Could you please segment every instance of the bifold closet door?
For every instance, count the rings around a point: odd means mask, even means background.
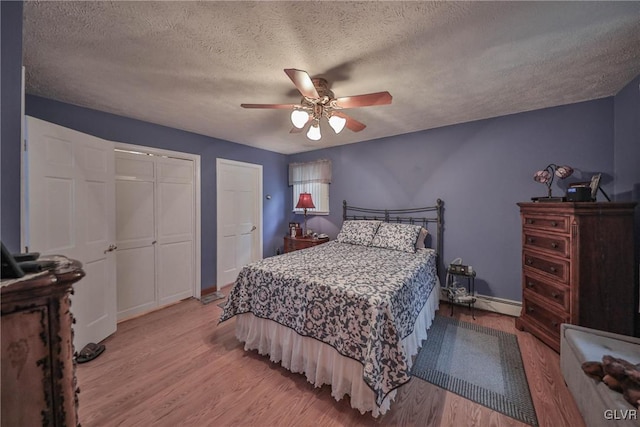
[[[155,158],[151,156],[115,151],[116,187],[117,293],[118,320],[151,310],[157,306],[155,268],[155,163]]]
[[[194,161],[153,155],[116,151],[116,207],[118,320],[122,319],[193,296],[193,289],[195,277],[194,220]]]
[[[193,185],[194,167],[192,161],[165,157],[157,157],[157,263],[157,288],[158,304],[162,306],[192,296],[195,264],[194,259],[194,192]]]
[[[60,254],[81,261],[86,275],[74,288],[72,311],[76,319],[74,341],[75,348],[79,351],[90,342],[100,342],[116,330],[117,305],[116,300],[116,262],[113,247],[116,242],[114,206],[114,143],[32,117],[27,117],[27,148],[26,152],[28,184],[26,188],[26,236],[30,252],[38,252],[44,255]]]

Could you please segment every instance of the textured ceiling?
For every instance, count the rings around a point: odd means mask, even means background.
[[[27,93],[282,153],[292,153],[406,133],[485,118],[610,96],[640,73],[640,2],[179,2],[26,2],[24,6],[24,61]],[[326,123],[320,126],[324,137],[315,143],[302,134],[288,134],[291,127],[288,110],[252,110],[240,108],[240,103],[299,103],[300,95],[284,72],[284,68],[297,68],[327,79],[337,97],[384,91],[393,94],[392,105],[345,110],[368,127],[357,134],[346,129],[336,136]]]

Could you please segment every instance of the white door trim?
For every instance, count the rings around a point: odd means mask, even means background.
[[[263,206],[262,202],[263,194],[263,165],[237,161],[220,158],[216,158],[216,223],[217,246],[216,255],[216,283],[215,287],[217,290],[221,286],[226,285],[223,283],[219,283],[220,273],[219,252],[223,250],[222,237],[220,232],[222,225],[220,222],[222,216],[221,211],[221,192],[220,185],[221,181],[220,176],[220,166],[224,164],[228,165],[255,169],[259,171],[256,196],[256,218],[258,218],[259,229],[258,242],[258,253],[259,259],[263,259]]]
[[[194,154],[143,146],[136,145],[118,142],[115,142],[115,149],[175,158],[194,161],[194,211],[195,219],[194,217],[195,231],[194,229],[195,276],[193,294],[195,298],[200,299],[201,295],[201,200],[201,156]]]

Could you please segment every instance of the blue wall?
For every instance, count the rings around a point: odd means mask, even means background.
[[[10,251],[17,253],[20,249],[20,169],[21,97],[22,51],[22,16],[23,6],[22,2],[13,2],[1,1],[0,5],[1,53],[1,84],[0,91],[1,95],[0,138],[0,238]]]
[[[333,181],[330,188],[330,216],[311,217],[308,222],[310,228],[335,236],[341,221],[341,204],[343,199],[356,206],[383,208],[415,207],[433,205],[438,197],[445,202],[444,263],[460,257],[477,271],[476,288],[480,294],[521,301],[521,235],[518,202],[530,200],[531,196],[545,196],[547,187],[532,180],[533,173],[551,163],[572,165],[575,169],[574,175],[566,180],[555,181],[552,188],[555,196],[563,196],[568,182],[588,181],[593,173],[602,172],[605,191],[613,194],[613,97],[593,101],[517,114],[355,144],[336,147],[289,156],[291,161],[306,161],[319,158],[330,158],[333,162]]]
[[[288,193],[287,159],[285,155],[263,150],[149,123],[55,101],[35,96],[26,95],[26,114],[35,117],[108,140],[201,155],[201,271],[202,287],[207,288],[216,284],[217,235],[216,230],[216,158],[221,158],[263,165],[263,194],[273,196],[270,200],[264,200],[263,252],[264,256],[275,255],[275,248],[281,245],[283,232],[287,227],[287,216],[283,206]]]
[[[615,148],[614,152],[615,180],[615,201],[631,201],[640,202],[640,75],[625,86],[614,98],[614,109],[615,113],[614,132]],[[635,282],[640,285],[640,280],[638,276],[640,267],[640,207],[636,207],[635,214],[635,257],[636,273]],[[636,330],[640,332],[640,318],[639,316]]]

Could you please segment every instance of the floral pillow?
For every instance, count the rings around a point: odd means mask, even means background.
[[[345,243],[355,244],[359,245],[370,246],[372,241],[381,222],[382,221],[368,220],[348,220],[343,222],[341,230],[336,239],[338,242]]]
[[[416,243],[422,227],[418,225],[395,223],[381,223],[371,244],[373,246],[412,253],[415,253],[416,249]]]

